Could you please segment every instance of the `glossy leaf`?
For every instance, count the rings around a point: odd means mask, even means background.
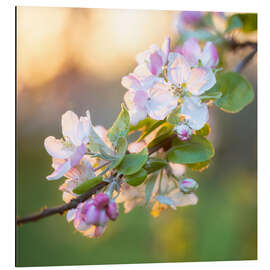
[[[118,139],[121,137],[125,138],[127,136],[129,129],[129,125],[130,119],[129,114],[127,110],[123,104],[122,105],[122,109],[118,117],[109,131],[107,135],[110,140],[115,147],[117,144]]]
[[[101,182],[102,182],[102,176],[98,176],[96,177],[95,177],[85,181],[79,185],[75,188],[73,190],[74,193],[77,194],[82,194],[86,192]]]
[[[154,189],[158,174],[156,173],[154,173],[150,175],[147,179],[147,180],[145,188],[145,204],[147,205],[149,202],[152,196],[152,194]]]
[[[145,148],[139,153],[132,153],[125,156],[122,161],[117,168],[118,172],[125,175],[130,175],[134,174],[140,170],[144,165],[146,162],[148,158],[148,156],[147,149]]]
[[[159,170],[167,166],[168,164],[168,162],[166,160],[154,157],[152,157],[148,159],[143,168],[150,174],[151,173]]]
[[[239,73],[233,72],[226,72],[228,73],[223,73],[218,76],[217,81],[217,86],[222,93],[222,97],[216,100],[215,99],[215,104],[223,110],[230,113],[235,113],[240,111],[246,106],[252,102],[254,98],[254,94],[253,89],[249,82],[242,77]]]
[[[177,141],[174,141],[174,146],[169,150],[168,155],[168,159],[170,162],[182,164],[189,164],[201,162],[211,159],[214,155],[214,149],[211,143],[205,138],[201,136],[199,136],[193,135],[190,140],[184,142],[177,139]]]
[[[141,169],[136,173],[131,175],[126,176],[126,181],[129,185],[136,186],[137,186],[143,183],[147,176],[148,172],[144,169],[143,168]]]

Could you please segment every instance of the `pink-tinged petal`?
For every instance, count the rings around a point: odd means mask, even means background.
[[[143,120],[147,117],[147,113],[146,109],[143,110],[139,108],[135,107],[134,107],[130,109],[129,108],[130,124],[132,125],[136,125],[139,121]]]
[[[56,180],[62,177],[69,171],[72,166],[71,165],[70,159],[67,159],[64,163],[60,164],[56,169],[55,167],[55,171],[51,174],[46,177],[48,181],[49,180]]]
[[[162,51],[164,56],[163,57],[163,65],[166,64],[167,60],[168,60],[168,56],[170,52],[170,39],[171,38],[167,37],[164,42],[162,46]]]
[[[163,120],[177,105],[178,98],[172,95],[168,90],[168,86],[163,84],[158,83],[150,90],[149,91],[149,99],[147,105],[147,110],[150,117],[156,120]]]
[[[148,65],[146,63],[144,64],[138,65],[134,70],[132,74],[140,83],[141,84],[141,88],[139,89],[133,89],[136,90],[146,90],[151,87],[152,87],[155,82],[159,80],[160,80],[160,78],[153,75],[149,69]]]
[[[131,74],[123,77],[121,82],[124,87],[130,90],[134,90],[136,91],[138,90],[142,90],[142,86],[140,82],[134,75]]]
[[[118,218],[119,212],[117,206],[117,205],[114,201],[110,201],[110,202],[107,207],[106,210],[107,216],[112,220],[116,220],[117,216]]]
[[[175,53],[183,54],[183,52],[182,47],[178,46],[176,46],[176,48],[174,50]]]
[[[72,156],[70,157],[70,161],[71,167],[73,167],[77,165],[80,161],[81,159],[84,155],[86,151],[86,146],[85,144],[81,144],[80,146],[76,148],[76,150]]]
[[[144,109],[147,102],[148,96],[146,91],[136,91],[134,95],[134,97],[133,101],[137,108],[139,108]]]
[[[93,201],[94,204],[97,208],[101,209],[108,205],[108,204],[110,200],[109,196],[107,194],[103,193],[98,193],[95,197]]]
[[[198,97],[192,96],[194,97],[185,97],[181,109],[181,113],[184,115],[188,122],[188,125],[193,129],[198,130],[202,128],[207,122],[209,118],[208,109],[206,104],[205,103],[201,103],[200,99]]]
[[[71,111],[67,111],[66,113],[62,115],[62,132],[64,137],[68,137],[71,141],[73,144],[77,146],[81,144],[81,139],[80,141],[78,130],[80,122],[78,117],[75,113]]]
[[[184,11],[180,13],[181,20],[186,24],[192,24],[196,23],[200,20],[202,16],[202,12],[198,11]]]
[[[67,221],[70,222],[75,218],[76,213],[76,209],[71,209],[67,212],[66,217]]]
[[[169,53],[168,60],[168,67],[167,72],[169,81],[174,84],[179,86],[180,84],[184,83],[189,79],[190,73],[190,66],[183,56],[177,53]]]
[[[152,54],[151,54],[149,58],[150,61],[149,66],[150,70],[153,75],[157,76],[161,73],[163,64],[163,61],[161,55],[156,52]]]
[[[216,81],[215,75],[210,68],[193,68],[191,71],[189,80],[187,82],[187,88],[192,94],[197,96],[202,94],[203,93],[208,90],[215,85]]]
[[[87,205],[88,209],[86,211],[85,217],[85,221],[88,225],[92,224],[90,225],[97,225],[99,224],[100,216],[100,210],[98,210],[94,204],[92,204],[88,206]]]
[[[201,49],[198,40],[194,38],[190,38],[185,42],[184,43],[182,49],[182,53],[185,58],[191,66],[196,67],[198,64],[198,62],[201,57]]]
[[[218,52],[216,48],[212,42],[207,42],[203,50],[202,57],[201,56],[202,65],[206,67],[213,68],[214,68],[217,66],[219,61]]]
[[[53,157],[61,159],[64,159],[70,157],[74,152],[74,150],[70,148],[65,147],[62,140],[56,139],[55,137],[51,136],[50,136],[45,139],[44,144],[45,148],[49,154]]]
[[[100,210],[100,212],[99,221],[97,225],[105,226],[107,224],[108,220],[109,219],[105,210],[104,208],[104,210]]]

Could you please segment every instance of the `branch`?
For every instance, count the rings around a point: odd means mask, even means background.
[[[16,224],[19,225],[30,222],[34,222],[46,217],[51,216],[57,214],[63,215],[66,211],[77,207],[79,204],[85,201],[98,191],[108,185],[108,182],[101,182],[94,187],[89,190],[76,198],[71,200],[70,202],[56,207],[50,208],[45,208],[39,213],[29,216],[21,218],[17,218],[16,220]],[[166,149],[170,147],[172,140],[176,135],[175,134],[167,138],[163,141],[148,150],[150,155],[162,148],[166,148]],[[107,162],[94,169],[96,171],[104,167],[110,163],[111,162]]]
[[[228,44],[233,50],[240,49],[248,47],[257,48],[257,42],[248,41],[244,42],[241,43],[232,38],[228,40]]]
[[[235,72],[239,72],[240,73],[249,63],[257,52],[257,45],[251,52],[250,54],[249,54],[239,62],[234,69]]]

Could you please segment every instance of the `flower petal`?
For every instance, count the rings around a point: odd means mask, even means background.
[[[44,144],[45,148],[49,154],[53,157],[63,159],[70,157],[74,152],[75,151],[71,148],[67,148],[62,141],[52,136],[50,136],[45,139]]]
[[[181,50],[183,55],[188,62],[192,67],[196,67],[198,66],[198,62],[201,57],[201,49],[198,40],[194,38],[189,38],[183,45],[182,50]]]
[[[55,171],[51,174],[46,177],[48,181],[49,180],[56,180],[60,178],[66,174],[69,170],[71,168],[71,164],[70,159],[67,159],[66,161],[61,164],[56,168],[55,167]]]
[[[187,82],[187,89],[194,95],[200,95],[215,85],[216,81],[215,75],[212,71],[211,69],[202,67],[200,68],[193,68],[191,71],[189,80]]]
[[[76,210],[77,209],[71,209],[67,212],[66,217],[67,221],[70,222],[75,218]]]
[[[218,53],[216,48],[212,42],[207,42],[203,50],[202,57],[201,56],[202,65],[206,67],[213,68],[215,68],[217,65],[219,61]]]
[[[153,88],[148,91],[149,95],[149,100],[147,103],[147,110],[150,117],[156,120],[163,120],[177,105],[178,98],[177,97],[172,95],[168,90],[168,86],[163,84],[157,83]]]
[[[131,125],[135,125],[140,121],[145,119],[147,115],[147,111],[136,107],[134,107],[129,110],[130,119],[130,123]]]
[[[86,151],[86,146],[85,144],[81,144],[80,146],[76,148],[76,150],[72,156],[70,157],[70,161],[71,167],[73,167],[77,165],[80,161],[81,159],[84,155]]]
[[[188,121],[188,125],[193,129],[198,130],[202,128],[207,122],[209,118],[207,105],[205,103],[201,103],[200,99],[197,97],[185,97],[181,109],[181,113],[185,116]]]
[[[170,52],[168,58],[168,67],[167,72],[169,81],[174,84],[179,86],[181,84],[185,82],[189,79],[190,73],[190,66],[183,56],[178,53],[172,52]]]
[[[67,111],[66,113],[62,115],[62,132],[64,137],[68,137],[71,141],[73,144],[77,146],[81,144],[81,141],[79,137],[79,131],[78,133],[79,125],[79,119],[77,115],[73,112],[71,111]]]
[[[121,83],[124,87],[130,90],[135,90],[135,91],[143,89],[142,88],[140,81],[133,75],[131,74],[128,75],[123,77]]]
[[[164,42],[162,46],[162,51],[164,55],[163,58],[163,65],[166,64],[167,60],[168,60],[168,56],[170,52],[170,39],[171,38],[167,37]]]
[[[177,207],[181,207],[190,205],[194,205],[197,204],[198,200],[197,196],[194,194],[193,193],[189,194],[184,194],[177,189],[174,189],[169,195],[169,196],[174,202]]]

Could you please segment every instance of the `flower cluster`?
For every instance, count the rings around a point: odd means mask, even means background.
[[[209,118],[207,105],[203,100],[203,94],[214,86],[216,82],[215,73],[214,71],[217,66],[219,60],[217,51],[212,42],[207,42],[202,51],[199,43],[196,39],[191,38],[185,42],[181,48],[177,47],[175,52],[170,50],[170,40],[168,37],[164,42],[161,49],[156,45],[151,45],[149,49],[142,53],[138,54],[136,58],[138,64],[132,73],[122,78],[122,85],[128,89],[124,97],[124,99],[129,110],[131,124],[136,125],[139,121],[144,119],[148,116],[153,119],[158,120],[164,120],[177,106],[181,106],[181,115],[183,120],[178,124],[181,126],[176,128],[180,138],[187,139],[190,134],[190,130],[199,130],[205,125]],[[186,128],[182,127],[184,123]]]

